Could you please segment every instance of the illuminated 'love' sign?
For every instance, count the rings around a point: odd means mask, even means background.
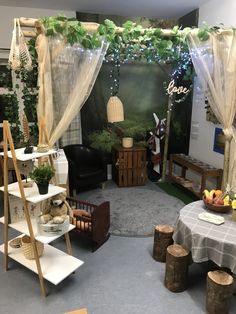
[[[174,93],[181,94],[181,93],[186,94],[189,92],[189,88],[188,90],[187,88],[182,86],[177,87],[175,86],[175,82],[173,79],[169,84],[166,90],[167,90],[168,95],[173,95]]]

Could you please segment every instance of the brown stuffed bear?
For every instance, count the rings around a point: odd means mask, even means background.
[[[69,215],[72,218],[73,214],[72,210],[66,200],[66,192],[63,192],[59,194],[54,196],[47,201],[45,208],[43,211],[43,214],[39,217],[40,221],[41,224],[45,224],[51,221],[52,223],[59,224],[63,223]]]

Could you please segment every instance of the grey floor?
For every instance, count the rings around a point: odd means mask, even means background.
[[[27,314],[63,313],[81,308],[87,307],[89,314],[170,314],[174,313],[189,314],[196,314],[205,313],[206,277],[207,272],[210,268],[209,264],[192,264],[189,269],[189,285],[187,290],[181,293],[173,293],[167,290],[164,285],[165,264],[157,262],[152,258],[153,237],[136,238],[112,236],[103,246],[94,253],[90,251],[89,243],[80,242],[77,236],[72,234],[71,239],[74,256],[86,262],[76,272],[67,278],[60,284],[56,286],[46,282],[48,296],[44,299],[40,293],[38,278],[35,274],[12,260],[8,263],[10,267],[7,272],[0,268],[0,313],[16,314],[20,313]],[[64,251],[65,247],[64,239],[56,240],[54,245]],[[236,296],[233,296],[229,313],[236,313]],[[0,224],[0,239],[2,243],[3,226]],[[10,237],[16,234],[10,230]],[[3,255],[0,255],[2,266]]]

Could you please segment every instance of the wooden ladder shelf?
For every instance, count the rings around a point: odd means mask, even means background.
[[[8,238],[9,216],[8,193],[10,193],[8,186],[8,162],[9,154],[12,159],[17,180],[18,183],[19,195],[22,201],[26,223],[26,230],[30,237],[35,258],[36,268],[35,270],[35,266],[29,268],[34,271],[38,274],[39,281],[42,295],[45,297],[46,296],[46,292],[44,280],[45,278],[55,284],[57,284],[66,277],[70,274],[74,272],[77,268],[83,264],[83,262],[77,259],[72,256],[72,252],[70,240],[68,232],[64,233],[65,237],[68,256],[67,254],[66,261],[69,264],[67,268],[65,277],[63,273],[60,278],[50,278],[54,275],[47,274],[43,274],[42,269],[42,261],[40,264],[40,260],[36,244],[36,240],[34,230],[32,223],[28,204],[29,200],[26,196],[20,172],[18,168],[17,161],[17,157],[13,142],[9,123],[5,120],[3,123],[3,128],[4,150],[3,154],[4,158],[3,168],[4,178],[4,241],[2,251],[4,254],[4,266],[5,270],[8,270],[8,261],[9,255]],[[56,195],[65,190],[65,189],[58,186],[53,186],[54,190],[53,195]],[[52,154],[48,154],[49,160],[48,159],[49,164],[53,167],[53,159]],[[65,261],[64,253],[61,254],[63,261]],[[54,240],[50,238],[47,243],[49,243]],[[75,227],[70,225],[70,231]],[[50,250],[54,249],[50,246],[48,246],[49,251]],[[40,157],[36,154],[40,162]],[[58,252],[60,254],[59,250],[54,250]],[[48,198],[52,195],[50,195],[46,198]],[[40,200],[37,202],[41,202],[41,198]],[[61,270],[57,272],[61,273]],[[43,125],[43,130],[45,127]],[[46,155],[42,154],[44,156]]]

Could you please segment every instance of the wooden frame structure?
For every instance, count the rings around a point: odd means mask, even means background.
[[[34,30],[23,30],[24,37],[34,37],[43,32],[44,31],[43,26],[38,19],[20,17],[19,21],[21,26],[27,28],[34,28]],[[173,101],[169,95],[168,107],[167,112],[167,123],[165,137],[164,151],[163,158],[162,181],[165,181],[166,177],[167,160],[168,148],[170,129],[170,125],[171,113],[170,114],[171,102]],[[224,154],[223,171],[222,188],[225,188],[228,181],[229,175],[229,171],[230,149],[230,144],[231,140],[226,139],[225,144]],[[81,22],[81,25],[91,32],[95,32],[99,26],[99,23],[87,22]],[[163,36],[168,37],[174,34],[171,29],[161,29]],[[121,27],[117,27],[116,32],[121,33],[124,29]],[[219,32],[223,32],[228,30],[219,30]],[[181,30],[178,30],[178,34],[182,32]]]
[[[10,149],[11,157],[12,159],[20,193],[20,195],[23,205],[25,216],[26,221],[34,253],[38,276],[42,295],[45,297],[46,296],[46,292],[42,270],[41,265],[38,254],[34,232],[31,220],[28,206],[28,202],[26,197],[20,173],[18,169],[17,162],[17,157],[15,151],[11,133],[9,123],[5,120],[3,123],[4,154],[4,164],[3,168],[4,172],[4,268],[7,272],[8,268],[8,258],[9,254],[8,249],[8,234],[9,220],[8,189],[8,146]],[[67,251],[68,255],[72,255],[72,250],[69,235],[66,231],[65,236]],[[53,165],[53,159],[51,155],[49,155],[49,161],[52,167]],[[45,129],[43,125],[41,132],[47,134]],[[56,194],[61,192],[61,190],[66,190],[61,188]]]

